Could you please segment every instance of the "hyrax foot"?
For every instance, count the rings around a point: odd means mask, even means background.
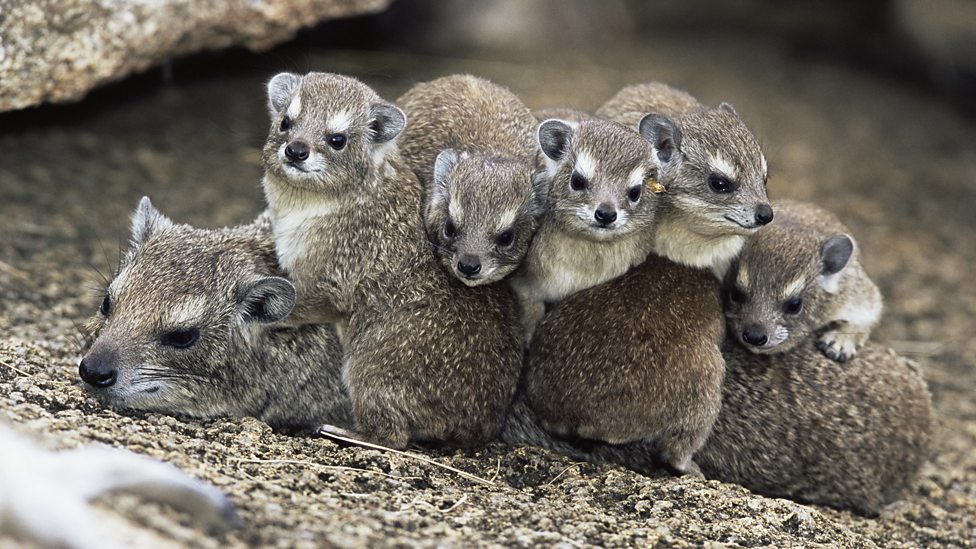
[[[832,329],[823,333],[816,342],[816,346],[826,356],[831,359],[842,363],[852,359],[856,355],[857,349],[863,341],[863,337],[861,333],[846,331],[842,331],[839,329]]]

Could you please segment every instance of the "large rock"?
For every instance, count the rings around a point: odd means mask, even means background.
[[[391,0],[0,0],[0,111],[16,110],[48,102],[65,102],[79,99],[94,87],[146,69],[174,57],[199,51],[237,45],[253,50],[262,50],[293,37],[298,30],[328,19],[385,9]]]

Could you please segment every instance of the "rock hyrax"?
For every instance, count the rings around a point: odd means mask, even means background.
[[[658,181],[667,190],[660,195],[655,228],[655,252],[681,264],[711,269],[720,279],[743,245],[745,237],[773,219],[773,212],[766,194],[767,164],[758,142],[731,106],[725,103],[714,109],[705,107],[687,93],[659,83],[626,86],[599,109],[595,114],[639,129],[653,144],[653,158],[659,170]]]
[[[269,216],[260,216],[253,224],[227,229],[207,230],[172,223],[144,197],[134,215],[131,246],[89,326],[95,338],[78,369],[89,390],[105,402],[119,408],[210,418],[227,415],[256,417],[276,428],[312,428],[326,422],[351,426],[351,408],[341,382],[342,351],[332,326],[324,325],[287,329],[274,326],[292,310],[296,294],[291,283],[278,275]]]
[[[545,186],[534,183],[536,149],[534,133],[537,123],[530,110],[509,90],[486,80],[468,75],[453,75],[416,85],[396,101],[404,110],[409,122],[400,139],[402,158],[418,176],[426,189],[425,221],[428,235],[435,248],[435,253],[448,271],[470,287],[502,280],[519,266],[536,230],[545,205]]]
[[[748,239],[740,257],[735,261],[726,278],[728,301],[726,309],[731,334],[747,348],[756,353],[785,352],[800,342],[809,342],[811,333],[816,336],[816,345],[830,358],[843,362],[853,357],[858,347],[864,344],[882,312],[882,296],[859,263],[857,246],[847,230],[834,215],[812,204],[783,200],[775,203],[778,218]]]
[[[404,113],[357,80],[339,75],[313,72],[304,76],[282,72],[268,84],[271,127],[264,150],[264,189],[273,216],[276,245],[280,263],[297,288],[298,299],[291,323],[339,320],[345,358],[343,377],[353,403],[355,436],[394,447],[403,447],[411,440],[427,440],[457,445],[477,445],[495,437],[515,391],[521,370],[522,348],[516,302],[508,289],[493,284],[469,288],[442,269],[429,246],[421,213],[423,189],[415,174],[402,162],[396,140],[406,125]],[[341,433],[334,425],[323,430]]]

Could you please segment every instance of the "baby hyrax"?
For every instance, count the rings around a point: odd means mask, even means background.
[[[653,146],[652,157],[658,168],[658,181],[667,190],[660,195],[655,228],[654,252],[688,266],[709,268],[720,278],[741,248],[746,237],[774,219],[766,192],[767,162],[756,139],[730,105],[724,103],[715,109],[705,107],[689,94],[659,83],[626,86],[597,111],[597,115],[637,128],[650,139]]]
[[[534,134],[537,123],[530,110],[509,90],[486,80],[468,75],[453,75],[416,85],[397,101],[410,121],[400,138],[401,152],[405,162],[418,176],[426,189],[425,219],[427,232],[438,257],[448,271],[470,287],[502,280],[519,266],[537,228],[545,203],[545,187],[534,182],[536,148]]]
[[[630,466],[646,471],[658,461],[681,473],[700,474],[692,458],[708,436],[721,407],[720,397],[725,365],[719,348],[724,338],[720,287],[708,271],[692,269],[653,255],[642,264],[614,280],[574,294],[549,313],[534,335],[526,370],[524,386],[526,399],[541,426],[558,438],[571,439],[579,438],[605,442],[645,459],[629,461]]]
[[[543,176],[548,186],[548,208],[520,270],[513,276],[511,282],[522,302],[526,338],[530,339],[535,326],[545,313],[545,307],[556,303],[575,292],[591,287],[621,275],[646,258],[653,244],[652,226],[656,202],[654,176],[655,170],[650,158],[650,145],[640,134],[619,124],[597,119],[574,122],[553,119],[543,122],[538,129],[538,141],[545,166]]]
[[[734,344],[726,344],[723,350],[727,364],[721,412],[711,435],[695,458],[708,478],[738,483],[759,493],[853,510],[873,516],[883,505],[895,499],[912,481],[928,455],[935,422],[928,389],[916,366],[888,349],[870,343],[843,369],[808,345],[798,345],[788,352],[770,355],[754,355]]]
[[[782,352],[809,340],[810,333],[815,335],[817,347],[830,358],[843,362],[853,357],[881,316],[882,296],[859,263],[857,246],[845,227],[830,213],[812,204],[790,201],[776,201],[777,219],[748,239],[740,257],[735,261],[726,278],[728,297],[726,312],[731,334],[754,353]]]
[[[342,351],[332,325],[283,329],[272,324],[289,314],[295,301],[295,288],[278,274],[269,216],[263,215],[249,225],[228,229],[206,230],[175,224],[155,209],[147,198],[143,198],[133,217],[131,246],[105,293],[100,309],[89,325],[96,339],[80,363],[79,371],[89,390],[106,403],[121,408],[211,418],[219,416],[254,416],[277,428],[312,428],[325,422],[351,425],[351,407],[342,387],[341,370]]]
[[[412,439],[460,445],[477,445],[495,437],[514,394],[520,373],[522,354],[517,302],[509,289],[495,283],[469,288],[441,268],[430,248],[421,214],[423,189],[418,179],[401,159],[396,140],[407,122],[402,112],[359,81],[338,74],[312,73],[302,76],[282,72],[267,85],[272,126],[264,150],[264,188],[274,220],[274,231],[279,260],[298,290],[296,309],[288,323],[319,322],[331,318],[340,320],[344,357],[343,378],[352,402],[355,425],[353,434],[331,424],[322,430],[403,448]]]

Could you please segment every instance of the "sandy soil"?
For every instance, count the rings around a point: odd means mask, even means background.
[[[247,527],[222,539],[205,538],[175,512],[125,498],[105,503],[150,531],[128,539],[205,546],[440,545],[698,545],[711,540],[730,545],[971,546],[976,538],[976,288],[971,279],[976,261],[976,182],[976,126],[937,101],[885,80],[760,48],[755,44],[698,38],[665,40],[651,48],[552,61],[545,66],[417,56],[392,52],[306,53],[300,62],[261,57],[251,70],[180,82],[164,88],[109,91],[78,107],[0,119],[0,419],[15,422],[56,449],[96,441],[168,460],[225,490],[239,506]],[[876,519],[754,495],[737,486],[688,478],[650,478],[617,468],[576,463],[539,449],[507,449],[498,444],[476,452],[421,451],[437,460],[492,481],[482,485],[419,461],[359,448],[343,448],[327,440],[276,435],[256,420],[240,419],[203,423],[156,415],[122,415],[102,408],[81,389],[76,366],[83,343],[80,326],[97,308],[102,288],[127,237],[127,217],[143,193],[175,220],[213,227],[249,219],[261,209],[259,150],[266,128],[262,82],[281,66],[355,73],[392,99],[414,82],[456,71],[473,72],[511,86],[533,107],[572,105],[592,109],[626,83],[660,78],[686,88],[711,103],[729,99],[762,139],[771,165],[770,191],[772,196],[816,200],[837,213],[859,237],[866,267],[887,297],[887,311],[875,338],[920,361],[930,382],[941,423],[938,452],[909,493]]]

